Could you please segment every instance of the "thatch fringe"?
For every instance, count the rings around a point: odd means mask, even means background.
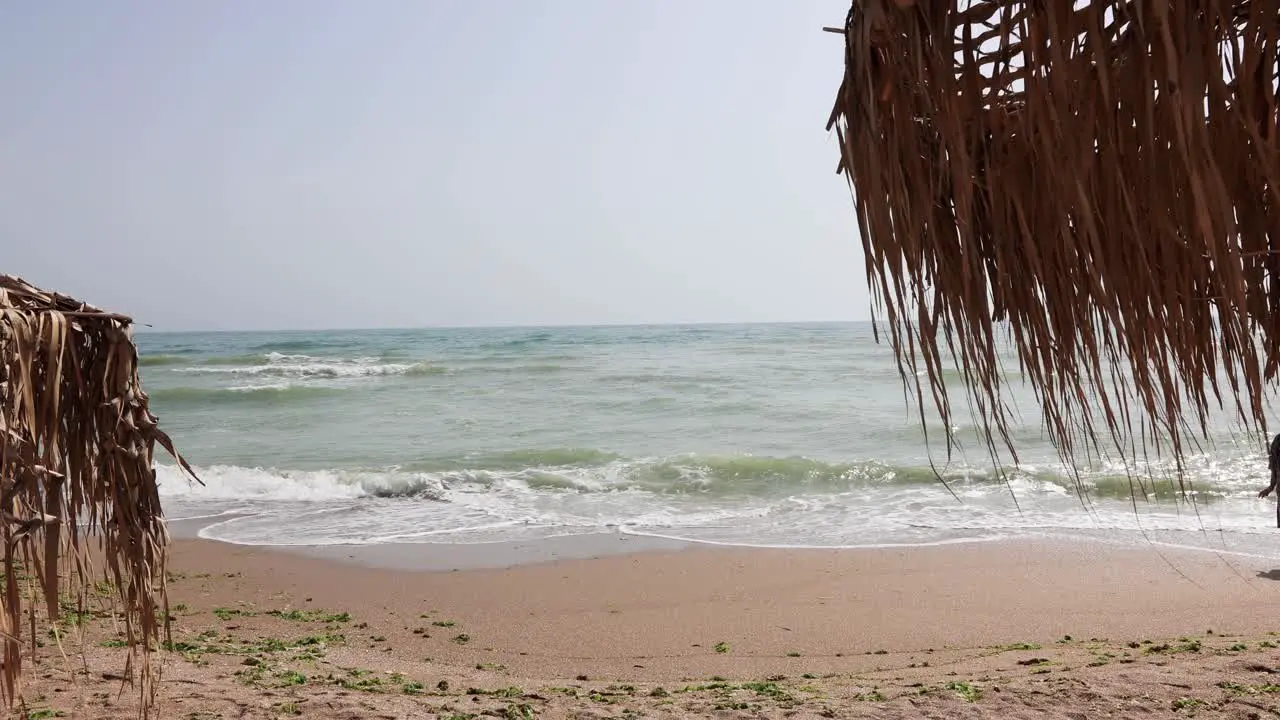
[[[949,424],[953,413],[941,369],[950,356],[966,377],[967,397],[995,446],[1000,440],[1015,459],[997,349],[1009,341],[1042,403],[1047,430],[1065,459],[1111,446],[1127,457],[1146,449],[1179,460],[1208,435],[1207,420],[1214,407],[1232,412],[1249,432],[1266,433],[1263,393],[1280,368],[1280,136],[1277,120],[1277,54],[1280,41],[1280,0],[1105,0],[1046,2],[1015,0],[855,0],[845,22],[846,70],[829,126],[836,128],[864,245],[869,283],[886,313],[900,367],[910,382],[921,364],[936,407]]]
[[[23,615],[28,615],[33,650],[35,607],[25,607],[21,570],[33,573],[42,592],[48,617],[56,621],[64,594],[83,603],[92,577],[88,538],[99,540],[104,573],[118,591],[128,642],[132,649],[128,677],[141,647],[138,671],[144,715],[154,701],[150,651],[159,638],[167,603],[164,584],[166,538],[153,463],[153,445],[158,442],[190,471],[148,409],[148,400],[141,388],[129,318],[103,311],[57,293],[44,292],[15,277],[0,275],[0,536],[4,541],[3,594],[0,598],[0,644],[4,645],[0,692],[11,706],[18,695],[22,658]],[[59,587],[64,578],[72,587]]]

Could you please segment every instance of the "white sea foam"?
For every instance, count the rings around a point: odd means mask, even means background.
[[[285,391],[295,386],[285,382],[279,383],[269,383],[249,385],[239,385],[227,387],[227,390],[233,392],[240,392],[244,393],[248,392],[271,391]]]
[[[1259,542],[1273,534],[1271,514],[1260,500],[1234,497],[1197,507],[1187,503],[1138,503],[1137,507],[1114,500],[1091,503],[1069,494],[1061,485],[1022,478],[1005,485],[990,482],[959,487],[959,500],[940,485],[862,485],[839,492],[751,496],[672,493],[618,484],[626,474],[625,461],[616,461],[594,468],[561,468],[573,481],[530,484],[530,475],[546,476],[548,470],[418,472],[386,471],[288,471],[220,466],[197,469],[206,486],[189,485],[172,467],[159,468],[165,505],[179,518],[224,513],[235,507],[241,514],[204,528],[202,537],[244,544],[281,545],[369,544],[392,542],[490,542],[592,532],[623,532],[712,544],[781,547],[858,547],[937,544],[1066,533],[1115,535],[1150,540],[1154,533],[1175,546],[1209,547],[1211,538],[1231,537],[1237,551],[1257,552]]]
[[[261,356],[262,362],[246,362],[242,364],[200,364],[173,369],[173,372],[191,375],[273,377],[293,379],[331,379],[375,377],[414,374],[429,374],[437,368],[426,363],[414,362],[388,362],[379,357],[365,356],[351,358],[325,357],[273,352]]]
[[[436,491],[441,488],[439,479],[426,474],[329,470],[305,471],[286,471],[230,466],[214,466],[196,469],[202,485],[191,481],[173,466],[161,465],[156,469],[162,497],[177,497],[186,499],[303,501],[310,502],[345,500],[383,495],[406,495]]]
[[[419,365],[410,363],[386,363],[368,364],[353,362],[308,362],[306,363],[279,363],[251,366],[217,366],[181,368],[174,371],[192,374],[282,377],[295,378],[343,378],[370,377],[408,374]]]

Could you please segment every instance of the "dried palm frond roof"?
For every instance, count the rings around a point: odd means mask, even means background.
[[[0,628],[3,656],[0,690],[10,705],[16,698],[22,658],[21,637],[25,613],[35,647],[35,607],[23,607],[36,589],[42,592],[49,619],[57,620],[63,594],[83,602],[92,578],[88,538],[99,540],[104,573],[118,592],[129,646],[143,649],[139,672],[144,714],[153,699],[149,657],[151,643],[159,638],[161,610],[167,603],[164,587],[166,537],[152,459],[156,441],[191,471],[157,423],[140,384],[130,318],[103,311],[60,294],[41,291],[17,277],[0,275],[0,535],[4,541]],[[21,568],[34,577],[35,587],[23,587]],[[64,576],[72,587],[60,588]],[[130,655],[130,677],[135,655]]]
[[[1010,344],[1041,403],[1048,432],[1066,461],[1082,450],[1136,451],[1139,442],[1178,460],[1208,435],[1207,420],[1214,407],[1227,411],[1250,432],[1265,432],[1264,390],[1280,368],[1280,144],[1277,125],[1277,47],[1280,36],[1280,2],[1258,0],[854,0],[843,29],[847,66],[830,122],[842,147],[840,167],[851,184],[873,293],[885,310],[900,368],[913,379],[921,364],[936,407],[949,424],[953,414],[942,370],[949,357],[958,365],[993,451],[1000,440],[1015,458],[998,354],[1001,343]],[[923,411],[925,390],[915,387]]]

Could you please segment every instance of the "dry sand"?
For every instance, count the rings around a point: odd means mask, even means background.
[[[431,572],[369,567],[339,560],[193,540],[176,541],[171,561],[175,651],[162,653],[161,718],[249,718],[688,717],[1236,717],[1280,717],[1280,622],[1280,571],[1252,558],[1122,548],[1096,543],[1008,543],[855,551],[716,549],[699,548],[566,560],[508,568]],[[133,718],[137,699],[116,677],[125,662],[109,620],[99,618],[76,627],[84,636],[65,638],[69,662],[47,642],[24,690],[32,717]],[[434,566],[446,547],[385,548],[391,566],[417,557]]]

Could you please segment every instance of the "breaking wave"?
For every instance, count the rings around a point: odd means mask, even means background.
[[[173,354],[157,354],[155,355],[140,355],[138,361],[139,365],[144,367],[151,366],[161,366],[181,364],[190,364],[191,358]]]
[[[522,450],[469,459],[422,461],[392,468],[361,470],[285,470],[220,466],[196,469],[206,486],[193,485],[171,467],[161,466],[159,476],[167,513],[181,518],[235,514],[200,530],[202,537],[236,543],[266,545],[371,544],[390,542],[435,542],[468,543],[608,531],[723,544],[805,547],[849,547],[989,540],[1015,533],[1160,531],[1184,538],[1213,526],[1255,536],[1267,532],[1266,524],[1238,511],[1253,502],[1248,477],[1225,478],[1196,487],[1195,494],[1174,503],[1176,485],[1157,485],[1149,503],[1100,503],[1084,513],[1067,480],[1047,471],[1011,470],[1006,478],[974,470],[943,474],[952,486],[949,492],[930,469],[872,462],[830,463],[801,458],[733,457],[681,457],[635,460],[589,449]],[[1129,480],[1103,474],[1087,481],[1094,497],[1130,497]],[[1232,506],[1234,512],[1214,513],[1218,503]],[[1011,500],[1011,490],[1022,500],[1021,508]]]
[[[227,497],[275,495],[271,478],[281,480],[282,498],[305,500],[362,497],[417,497],[426,489],[488,489],[504,485],[526,489],[586,493],[635,492],[673,496],[778,498],[796,495],[834,495],[879,488],[934,488],[943,493],[983,493],[1016,491],[1067,497],[1082,487],[1089,497],[1149,501],[1246,497],[1253,493],[1258,462],[1244,460],[1218,478],[1201,478],[1120,474],[1109,468],[1081,477],[1082,485],[1058,470],[1027,467],[934,469],[927,466],[902,466],[873,461],[834,463],[800,457],[712,456],[679,456],[667,458],[630,459],[602,450],[553,447],[451,458],[422,459],[383,469],[294,471],[212,466],[214,491]]]
[[[386,363],[364,360],[340,360],[318,361],[312,358],[293,358],[285,356],[261,365],[207,366],[195,366],[183,368],[177,371],[197,375],[228,375],[294,378],[355,378],[420,373],[431,374],[431,366],[419,363]]]

